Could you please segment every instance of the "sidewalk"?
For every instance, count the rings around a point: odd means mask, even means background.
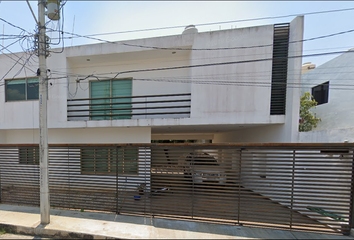
[[[38,207],[31,207],[0,204],[0,228],[4,229],[8,232],[54,238],[74,238],[97,239],[112,239],[116,238],[123,239],[221,239],[354,239],[352,236],[300,232],[255,228],[217,224],[207,223],[200,223],[188,221],[172,220],[154,218],[119,215],[108,213],[83,212],[68,210],[51,209],[51,223],[45,226],[40,226],[40,216]]]

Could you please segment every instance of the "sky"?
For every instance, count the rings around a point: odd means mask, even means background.
[[[348,8],[354,8],[354,1],[72,1],[68,0],[63,8],[64,13],[60,21],[60,25],[64,22],[63,27],[64,31],[81,35],[116,32],[176,26],[185,26],[193,24],[202,32],[235,28],[290,22],[295,17],[289,17],[254,21],[238,22],[201,26],[197,24],[212,23],[248,19],[289,15]],[[316,37],[353,29],[354,10],[340,12],[310,15],[305,15],[304,26],[304,39]],[[31,33],[35,32],[36,24],[26,1],[0,1],[0,18],[22,28]],[[354,47],[354,32],[332,37],[311,41],[304,42],[304,54],[308,54],[337,51],[344,51]],[[132,39],[181,34],[185,27],[178,28],[97,36],[101,40],[116,41],[122,41]],[[98,43],[98,41],[83,38],[65,39],[64,46],[71,46]],[[339,55],[327,55],[319,57],[308,57],[303,59],[303,63],[308,62],[314,63],[318,66]],[[0,21],[0,34],[18,34],[22,31],[13,27],[3,21]],[[13,52],[19,52],[23,49],[18,42],[8,48]],[[29,1],[36,16],[38,15],[37,1]],[[59,23],[51,21],[47,26],[51,28],[58,29]],[[0,44],[9,45],[16,40],[0,40]],[[58,33],[47,33],[54,43]],[[26,48],[27,43],[22,43],[22,47]],[[5,49],[3,53],[9,52]],[[69,37],[66,33],[64,36]]]

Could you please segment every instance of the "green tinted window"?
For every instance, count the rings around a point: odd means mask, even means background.
[[[6,80],[5,88],[6,90],[6,101],[10,101],[31,100],[37,100],[39,97],[39,89],[38,78],[33,78],[29,79]]]
[[[38,79],[28,79],[27,82],[27,100],[35,100],[39,99],[39,84]]]
[[[91,101],[91,109],[90,114],[92,120],[100,120],[123,119],[131,119],[132,104],[131,103],[132,99],[130,97],[132,94],[132,80],[128,79],[123,79],[119,80],[112,80],[94,81],[90,82],[90,92],[92,100]]]

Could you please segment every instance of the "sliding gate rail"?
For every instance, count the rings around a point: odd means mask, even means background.
[[[94,144],[57,144],[49,146],[49,181],[51,206],[59,208],[92,210],[146,216],[150,216],[201,221],[207,221],[241,225],[296,230],[349,234],[353,215],[353,144]],[[38,145],[0,145],[0,183],[1,189],[0,202],[12,204],[39,205],[39,168]]]

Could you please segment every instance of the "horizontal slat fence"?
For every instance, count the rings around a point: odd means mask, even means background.
[[[353,185],[353,144],[94,144],[58,144],[49,146],[49,181],[51,206],[59,208],[91,210],[158,217],[204,221],[272,228],[348,234],[352,225]],[[1,203],[39,205],[39,168],[38,145],[25,145],[0,145],[0,169]]]

